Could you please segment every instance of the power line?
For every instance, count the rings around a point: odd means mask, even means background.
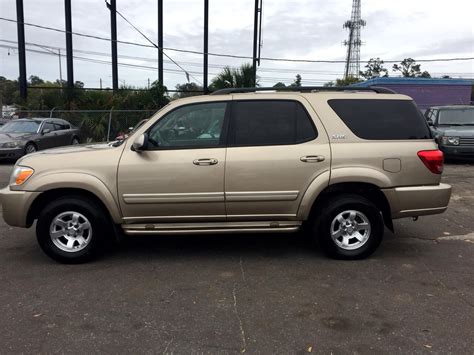
[[[328,59],[320,60],[298,59],[283,58],[261,57],[260,59],[264,61],[290,62],[303,63],[315,63],[338,64],[345,63],[345,60],[326,60]],[[421,59],[415,60],[420,63],[437,62],[469,61],[474,59],[474,57],[455,57],[451,58]],[[208,55],[213,56],[240,59],[251,59],[254,57],[226,54],[214,53],[208,52]],[[63,33],[68,33],[67,31],[60,29],[46,26],[23,22],[24,25],[58,32]],[[69,32],[74,35],[100,40],[111,41],[109,38],[76,32]],[[197,51],[163,47],[163,50],[202,55],[204,53],[200,51]],[[115,42],[123,44],[149,48],[158,48],[156,46],[126,41],[118,40]],[[385,63],[399,63],[404,59],[399,59],[397,60],[384,60]],[[0,17],[0,20],[14,23],[18,23],[16,20]],[[368,63],[370,60],[361,60],[361,62]]]
[[[84,57],[75,55],[72,57],[76,60],[98,64],[111,65],[112,62],[93,58]],[[158,67],[135,64],[127,63],[118,63],[118,66],[144,70],[156,71]],[[277,81],[288,82],[293,80],[293,78],[273,77],[269,77],[259,76],[260,81]],[[329,80],[325,79],[307,78],[303,81],[308,84],[318,84],[327,82]],[[57,56],[58,55],[50,52],[27,48],[26,51],[41,54],[53,56]],[[168,73],[172,73],[176,74],[181,72],[180,70],[167,68],[163,70]],[[198,75],[202,75],[202,72],[191,71],[190,73]],[[4,45],[0,44],[0,48],[11,48],[8,46]],[[211,75],[218,75],[219,73],[212,72]]]
[[[152,41],[139,29],[128,20],[120,11],[116,10],[116,13],[123,19],[134,29],[162,53],[171,61],[177,66],[181,69],[183,70],[186,75],[188,81],[189,83],[189,76],[190,76],[202,85],[202,83],[198,79],[194,77],[180,65],[175,61],[166,53],[164,52],[163,48],[161,48]]]
[[[260,67],[259,72],[286,74],[293,74],[297,73],[302,74],[312,74],[328,76],[340,77],[340,72],[319,70],[308,70],[297,68],[268,68]],[[473,76],[474,72],[429,72],[433,75]],[[157,62],[157,58],[141,57],[136,56],[120,55],[119,58],[138,60],[155,63]],[[75,53],[81,53],[98,56],[110,57],[110,53],[101,52],[77,49],[75,49]],[[26,42],[26,45],[28,45],[40,47],[46,50],[50,49],[61,50],[65,50],[64,48],[51,46],[48,45],[30,42]],[[175,61],[177,63],[202,68],[202,63],[183,61]],[[229,65],[213,64],[209,64],[209,68],[222,69]],[[10,43],[17,45],[17,41],[13,41],[0,38],[0,42]],[[201,74],[200,72],[192,71],[190,72],[194,74]],[[169,64],[174,62],[165,60],[164,62]],[[142,66],[147,69],[153,69],[152,67]],[[290,80],[288,77],[281,80]],[[121,63],[121,65],[126,65],[129,63]],[[166,72],[170,72],[171,69],[167,69]],[[209,73],[212,75],[218,75],[215,73]],[[305,82],[309,80],[306,77]],[[37,51],[38,54],[43,52]],[[56,55],[59,53],[52,52]],[[177,70],[174,72],[181,72]],[[237,68],[232,66],[230,67]]]

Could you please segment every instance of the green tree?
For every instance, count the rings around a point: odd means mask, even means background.
[[[302,78],[300,74],[297,74],[294,81],[290,86],[291,87],[301,87]]]
[[[254,81],[253,76],[253,68],[251,64],[242,64],[241,67],[233,69],[228,66],[225,67],[216,77],[212,79],[210,87],[213,90],[228,88],[253,87],[260,85]]]
[[[28,80],[30,85],[33,86],[39,86],[43,84],[44,84],[44,80],[39,77],[35,75],[31,75]]]
[[[273,88],[277,88],[281,89],[282,88],[286,88],[286,86],[283,82],[280,82],[276,83],[274,86],[273,84]]]
[[[334,86],[339,87],[343,87],[350,86],[352,85],[364,81],[359,78],[352,76],[348,76],[347,78],[339,79],[337,79]]]
[[[193,82],[189,83],[181,84],[177,84],[175,87],[178,92],[174,93],[173,98],[173,99],[177,99],[186,97],[202,95],[203,93],[203,87],[202,87],[197,84]]]
[[[388,77],[388,70],[382,65],[384,65],[384,61],[379,58],[371,58],[366,66],[365,65],[366,70],[364,71],[360,71],[360,75],[366,79],[369,79],[381,77]]]
[[[417,77],[426,78],[430,78],[431,76],[428,71],[421,72],[421,64],[417,64],[415,59],[410,58],[406,58],[400,64],[394,64],[392,68],[394,72],[399,72],[401,73],[403,77],[413,78]]]
[[[19,100],[19,96],[18,81],[16,80],[9,80],[2,76],[0,76],[0,102],[1,100],[4,105],[12,105]]]

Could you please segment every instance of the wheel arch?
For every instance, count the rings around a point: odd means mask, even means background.
[[[114,223],[118,224],[122,223],[122,215],[118,204],[112,193],[101,180],[94,176],[86,174],[74,173],[63,173],[59,174],[49,174],[37,179],[32,179],[30,184],[24,187],[29,189],[27,190],[41,192],[32,203],[28,211],[27,218],[27,223],[30,225],[38,215],[39,209],[54,198],[70,195],[83,196],[91,199],[98,203],[112,219]]]
[[[329,185],[322,189],[319,194],[315,197],[310,209],[306,212],[307,214],[303,216],[305,220],[309,219],[318,214],[327,201],[336,196],[344,194],[358,195],[363,197],[374,203],[377,208],[381,211],[385,225],[392,231],[394,230],[393,223],[391,217],[391,210],[390,205],[385,195],[381,190],[380,187],[374,184],[365,182],[343,182]]]
[[[98,196],[91,192],[87,190],[79,188],[58,188],[54,189],[45,191],[38,196],[32,203],[28,211],[27,216],[27,225],[30,226],[32,225],[35,219],[37,219],[42,209],[50,202],[58,198],[67,196],[76,197],[83,197],[93,201],[99,205],[103,212],[110,216],[113,221],[117,223],[110,212],[107,206]]]

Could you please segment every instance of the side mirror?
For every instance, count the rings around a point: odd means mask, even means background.
[[[144,134],[139,135],[134,141],[132,144],[132,150],[137,151],[139,151],[146,150],[148,145],[148,136],[145,132]]]
[[[427,122],[429,126],[434,126],[434,122],[430,119],[428,119]]]
[[[47,134],[51,132],[51,129],[44,129],[42,132],[43,136],[45,134]]]

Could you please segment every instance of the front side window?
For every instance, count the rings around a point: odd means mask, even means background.
[[[238,146],[284,145],[294,144],[306,142],[314,139],[318,136],[311,119],[306,111],[301,104],[295,101],[275,100],[256,100],[254,101],[237,101],[233,102],[231,128],[231,145]]]
[[[149,145],[151,149],[156,148],[187,148],[212,147],[219,146],[223,129],[227,106],[227,102],[219,102],[215,103],[209,103],[189,105],[181,107],[169,113],[155,124],[149,131]]]
[[[55,130],[54,124],[50,122],[45,122],[45,123],[42,130],[43,130],[43,133],[45,130],[49,130],[51,132]]]

